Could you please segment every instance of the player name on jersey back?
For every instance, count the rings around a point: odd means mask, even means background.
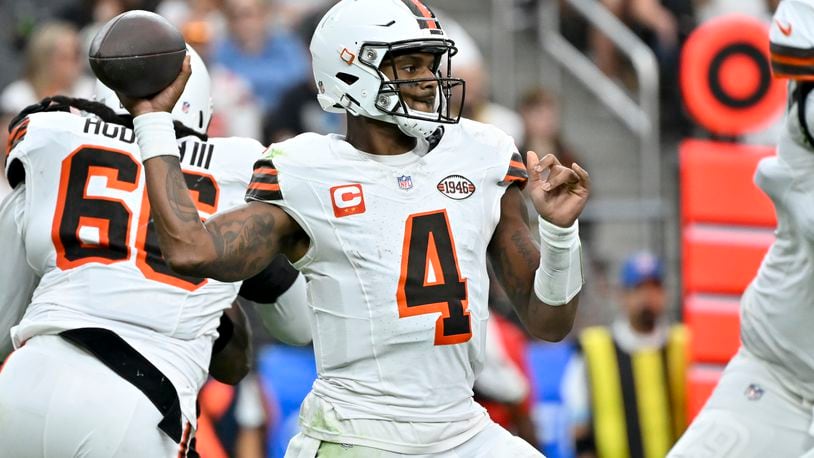
[[[133,144],[135,143],[135,134],[133,130],[123,126],[106,122],[94,117],[86,117],[83,128],[83,132],[87,134],[103,136],[110,139],[117,140],[124,143]]]

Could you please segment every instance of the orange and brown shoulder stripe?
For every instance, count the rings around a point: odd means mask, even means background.
[[[8,139],[7,145],[6,154],[10,154],[13,148],[22,141],[25,137],[30,120],[27,116],[13,128],[10,133]]]
[[[282,194],[278,179],[278,172],[271,159],[261,159],[256,162],[254,166],[253,173],[247,192],[246,198],[252,200],[282,200]]]
[[[511,157],[506,174],[500,184],[506,186],[516,182],[521,188],[527,183],[528,175],[525,165],[519,152],[514,152]]]

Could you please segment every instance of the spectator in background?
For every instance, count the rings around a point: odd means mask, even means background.
[[[70,23],[80,30],[95,23],[103,23],[124,11],[134,9],[145,9],[144,0],[81,0],[70,2],[55,15],[59,19]]]
[[[563,142],[560,130],[560,117],[558,103],[554,96],[541,86],[529,91],[523,95],[518,105],[524,136],[518,146],[523,155],[527,151],[534,151],[538,154],[554,154],[564,166],[569,167],[575,162],[582,164],[585,163]],[[586,247],[589,247],[593,236],[594,226],[590,219],[583,219],[580,223],[580,233]]]
[[[452,72],[454,77],[462,78],[466,83],[466,91],[461,115],[480,122],[491,124],[499,128],[512,137],[517,142],[524,137],[522,120],[518,114],[511,109],[490,101],[489,88],[489,79],[481,52],[471,35],[458,23],[447,16],[439,13],[439,18],[448,36],[454,41],[458,51],[453,60]],[[461,91],[454,91],[451,107],[459,107]]]
[[[674,14],[658,0],[601,0],[602,4],[630,27],[636,29],[644,29],[653,34],[653,39],[650,43],[657,54],[661,55],[674,53],[679,41],[679,27],[678,20]],[[600,31],[592,30],[590,39],[597,65],[607,75],[613,77],[619,77],[621,72],[619,56],[612,41]]]
[[[582,163],[564,143],[561,139],[559,106],[554,96],[544,88],[540,87],[531,90],[522,97],[519,104],[519,112],[522,120],[524,135],[519,149],[523,152],[531,150],[539,155],[554,154],[564,166],[569,167],[575,162]]]
[[[316,99],[317,89],[313,78],[306,78],[300,83],[287,90],[281,98],[280,104],[273,110],[266,113],[263,122],[263,141],[267,144],[274,142],[279,142],[305,132],[313,132],[321,134],[338,133],[344,131],[344,117],[335,113],[329,113],[323,110]],[[302,43],[307,47],[320,20],[327,10],[319,8],[304,16],[298,27],[298,35]]]
[[[213,114],[207,135],[218,137],[243,137],[260,139],[262,114],[260,101],[254,94],[248,81],[230,69],[213,61],[214,45],[222,35],[219,31],[220,23],[226,23],[219,10],[213,8],[221,1],[213,0],[192,0],[184,11],[182,3],[175,0],[169,0],[162,3],[161,7],[173,17],[172,21],[182,32],[187,43],[197,51],[209,69],[211,79]]]
[[[280,25],[292,27],[303,22],[313,15],[314,10],[321,10],[323,14],[337,2],[334,0],[275,0],[274,15],[274,19],[275,25]],[[310,34],[306,43],[310,43]]]
[[[277,107],[284,92],[289,88],[298,84],[308,77],[308,57],[306,50],[296,36],[283,29],[267,28],[270,8],[266,0],[225,0],[224,7],[228,28],[228,35],[214,45],[213,62],[231,70],[248,81],[254,94],[258,98],[263,111],[273,110]]]
[[[218,41],[226,35],[227,23],[222,11],[223,5],[223,0],[164,0],[156,7],[156,12],[167,19],[187,36],[192,35],[198,40],[203,40],[207,42]]]
[[[565,402],[572,419],[576,451],[579,458],[628,456],[634,458],[649,456],[664,456],[686,427],[685,410],[686,332],[681,325],[669,325],[664,317],[667,297],[663,284],[664,274],[660,260],[648,253],[637,253],[626,259],[621,272],[621,313],[609,328],[595,327],[585,329],[580,336],[581,354],[573,358],[566,370],[563,386]]]
[[[652,49],[656,56],[660,71],[661,122],[667,133],[680,129],[689,130],[689,124],[683,113],[678,82],[678,69],[681,46],[696,24],[693,0],[600,0],[602,4],[618,17]],[[623,81],[627,87],[635,87],[635,83],[630,80],[631,73],[626,71],[629,67],[622,67],[622,62],[615,46],[611,40],[598,30],[592,29],[590,42],[597,66],[609,77]]]
[[[233,136],[253,138],[261,140],[262,112],[260,101],[254,94],[248,81],[228,68],[218,65],[213,65],[210,73],[212,77],[212,97],[214,113],[210,127],[210,135],[226,137]]]
[[[26,48],[23,77],[9,84],[0,94],[0,111],[16,113],[45,97],[59,94],[89,99],[93,92],[93,80],[82,74],[85,58],[80,49],[80,41],[76,29],[67,23],[57,22],[49,22],[43,24],[34,31]]]
[[[69,5],[60,11],[56,16],[61,20],[69,22],[79,30],[80,48],[84,57],[89,50],[91,41],[99,29],[108,21],[114,17],[128,10],[145,8],[144,0],[83,0]],[[87,60],[83,58],[83,69],[85,73],[91,74]]]

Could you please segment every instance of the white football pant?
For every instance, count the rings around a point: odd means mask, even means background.
[[[42,457],[47,458],[80,457],[84,458],[137,457],[177,457],[186,455],[188,444],[179,445],[157,427],[163,416],[143,393],[109,369],[93,356],[59,336],[36,336],[10,355],[0,375],[0,458]],[[188,422],[183,429],[186,442],[190,440],[190,428]]]
[[[814,458],[813,413],[812,403],[794,395],[782,386],[768,364],[741,348],[728,365],[712,395],[684,435],[669,453],[667,458],[691,458],[810,457]]]
[[[364,446],[354,446],[323,442],[300,433],[293,437],[289,444],[284,458],[313,458],[319,456],[328,456],[338,458],[544,458],[542,454],[522,439],[513,435],[492,421],[480,432],[464,443],[448,451],[436,454],[426,455],[407,455]]]

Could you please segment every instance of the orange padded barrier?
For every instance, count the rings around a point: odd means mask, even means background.
[[[734,355],[740,346],[739,333],[739,298],[706,296],[694,294],[687,297],[684,302],[684,321],[690,332],[690,338],[689,359],[694,362],[726,364]]]
[[[713,391],[723,371],[724,366],[692,365],[688,372],[688,398],[687,407],[688,418],[690,423],[700,411]]]
[[[756,274],[762,260],[769,247],[774,240],[774,236],[771,230],[756,230],[740,228],[731,228],[697,225],[688,225],[683,230],[683,276],[685,293],[699,292],[740,295]]]
[[[699,140],[686,140],[680,145],[681,201],[682,222],[686,223],[697,222],[751,225],[775,227],[776,221],[772,203],[752,181],[759,160],[774,154],[774,148],[765,146],[751,146]]]

